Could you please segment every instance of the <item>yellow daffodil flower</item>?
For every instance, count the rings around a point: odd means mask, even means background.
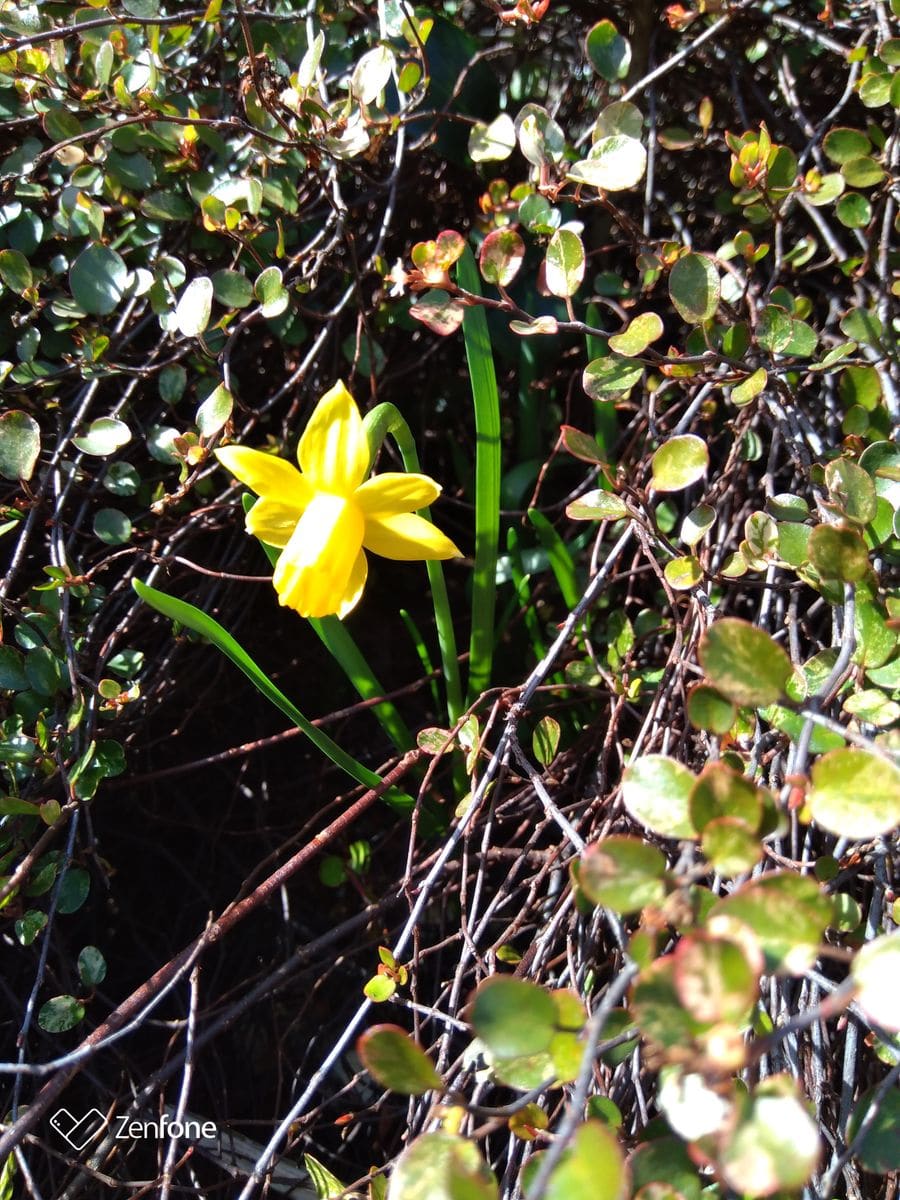
[[[414,513],[435,501],[442,489],[428,476],[410,473],[386,473],[369,478],[369,449],[360,412],[344,384],[340,381],[320,399],[300,440],[298,450],[299,471],[287,461],[247,447],[231,446],[216,450],[216,457],[234,476],[260,497],[246,516],[246,530],[280,551],[272,579],[281,605],[294,609],[305,617],[346,616],[360,599],[367,577],[366,550],[390,559],[405,561],[446,559],[461,555],[456,546],[430,522]]]

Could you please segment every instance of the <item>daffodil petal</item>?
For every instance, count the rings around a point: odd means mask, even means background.
[[[313,498],[279,557],[273,576],[273,583],[282,605],[290,607],[305,617],[322,617],[337,613],[345,603],[362,545],[365,521],[363,515],[354,504],[337,496],[324,493]]]
[[[368,517],[394,515],[409,512],[426,507],[434,502],[440,494],[440,486],[429,477],[422,474],[386,473],[373,477],[362,484],[355,493],[354,500]]]
[[[361,416],[353,398],[342,382],[338,382],[320,399],[300,440],[298,451],[298,458],[302,471],[316,490],[349,498],[364,479],[369,467],[369,450]]]
[[[404,561],[447,559],[460,556],[460,552],[453,542],[428,521],[414,514],[409,513],[382,517],[367,517],[363,542],[365,548],[386,558]]]
[[[246,514],[245,523],[247,532],[273,547],[282,548],[286,546],[302,515],[303,509],[265,497],[258,500]]]
[[[367,578],[368,566],[365,553],[361,550],[358,555],[352,569],[344,595],[340,605],[337,610],[337,615],[341,620],[356,606],[362,595]]]
[[[221,464],[242,483],[260,496],[270,496],[282,503],[295,506],[301,512],[312,498],[313,490],[293,464],[281,458],[246,447],[238,446],[228,446],[214,451]]]

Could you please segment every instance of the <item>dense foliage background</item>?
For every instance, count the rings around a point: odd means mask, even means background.
[[[897,899],[900,453],[896,446],[900,35],[896,2],[533,4],[211,0],[195,9],[167,0],[0,3],[0,530],[6,550],[0,659],[0,848],[5,1004],[0,1196],[338,1194],[343,1186],[396,1200],[464,1195],[666,1200],[767,1195],[889,1200],[896,1195],[900,1122]],[[340,633],[277,606],[266,556],[242,531],[240,493],[210,452],[228,440],[291,455],[317,398],[343,377],[364,411],[392,402],[412,429],[422,467],[445,488],[432,516],[464,551],[444,572],[468,694],[458,709],[446,687],[423,566],[372,559],[365,597]],[[413,813],[357,789],[216,649],[211,625],[158,615],[131,587],[142,580],[214,617],[315,726],[418,802]],[[160,1119],[213,1120],[216,1137],[114,1135],[121,1119]],[[99,1109],[96,1137],[66,1144],[49,1118]],[[378,466],[401,469],[390,439]]]

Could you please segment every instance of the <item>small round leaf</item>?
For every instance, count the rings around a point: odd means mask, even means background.
[[[737,704],[753,707],[764,707],[775,702],[783,695],[785,686],[792,673],[792,666],[786,653],[767,633],[740,619],[724,618],[714,623],[702,636],[698,653],[699,659],[712,684],[723,694]]]
[[[635,819],[652,831],[665,837],[692,839],[697,836],[690,819],[689,800],[696,779],[687,767],[664,755],[650,754],[640,758],[625,770],[622,783],[622,797],[626,808]]]
[[[69,272],[69,284],[73,297],[86,313],[103,316],[113,312],[125,294],[128,278],[128,268],[118,252],[100,243],[94,243],[87,246],[74,261]]]
[[[554,233],[547,248],[545,263],[546,286],[553,295],[561,297],[569,297],[575,294],[583,279],[585,268],[585,251],[580,237],[571,230],[561,229]]]
[[[45,1032],[52,1033],[59,1033],[68,1031],[78,1024],[84,1017],[84,1007],[80,1002],[70,995],[60,995],[48,1000],[40,1009],[38,1015],[38,1023]]]
[[[357,1051],[365,1067],[382,1086],[405,1095],[421,1095],[428,1091],[442,1087],[442,1080],[428,1056],[402,1028],[392,1025],[379,1025],[368,1029],[357,1041]]]
[[[508,976],[493,976],[482,983],[477,990],[471,1004],[469,1018],[477,1034],[495,1055],[505,1058],[532,1055],[548,1049],[555,1033],[557,1010],[550,993],[534,984]]]
[[[674,436],[667,441],[653,454],[651,462],[653,487],[659,492],[672,492],[685,489],[703,477],[709,465],[709,452],[705,442],[694,434]]]
[[[567,178],[577,183],[612,192],[630,189],[640,182],[646,170],[647,154],[643,144],[637,139],[621,133],[599,138],[593,145],[587,157],[572,164],[568,171]]]
[[[213,281],[207,276],[200,276],[191,281],[179,299],[175,312],[175,326],[185,337],[197,337],[205,331],[209,323],[214,295]]]
[[[40,429],[33,417],[21,410],[12,409],[0,415],[0,474],[3,478],[16,481],[30,479],[40,452]]]
[[[900,769],[885,759],[858,748],[836,749],[818,759],[811,769],[811,787],[806,799],[814,820],[823,828],[840,836],[855,838],[869,837],[888,832],[900,823]]]
[[[717,309],[720,297],[720,282],[718,272],[711,258],[702,254],[689,253],[677,261],[672,268],[669,278],[669,293],[675,308],[684,320],[691,324],[698,324],[711,318]]]

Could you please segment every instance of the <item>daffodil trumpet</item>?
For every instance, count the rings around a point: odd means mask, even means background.
[[[374,452],[356,404],[343,382],[336,383],[318,402],[298,445],[299,470],[286,460],[247,447],[229,446],[215,451],[220,463],[260,498],[245,517],[247,531],[280,551],[272,579],[280,603],[307,617],[346,616],[360,600],[368,574],[367,551],[397,561],[424,560],[431,563],[461,555],[454,543],[417,511],[431,505],[442,490],[432,478],[415,472],[391,472],[369,477]]]

